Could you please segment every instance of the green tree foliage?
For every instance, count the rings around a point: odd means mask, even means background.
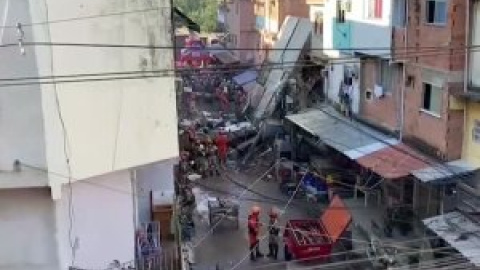
[[[218,2],[215,0],[174,0],[174,5],[182,11],[186,15],[194,21],[200,25],[202,32],[214,32],[217,28],[217,14]]]

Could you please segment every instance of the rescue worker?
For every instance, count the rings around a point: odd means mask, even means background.
[[[278,216],[278,212],[276,208],[272,208],[269,215],[270,218],[269,223],[269,253],[267,256],[276,260],[278,257],[280,230],[278,226],[277,227]]]
[[[215,145],[216,143],[219,159],[221,165],[225,165],[227,157],[228,151],[228,138],[227,134],[223,131],[220,131],[218,135],[215,140]]]
[[[260,252],[259,245],[259,233],[261,224],[260,223],[259,219],[260,211],[260,207],[256,206],[253,206],[250,214],[248,217],[248,229],[249,239],[250,259],[254,262],[257,258],[265,256]]]

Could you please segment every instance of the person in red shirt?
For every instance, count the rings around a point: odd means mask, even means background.
[[[225,164],[228,152],[228,138],[226,133],[222,131],[221,130],[215,140],[215,145],[216,143],[219,159],[221,164]]]
[[[261,224],[260,225],[259,219],[260,211],[260,207],[256,206],[253,206],[250,214],[248,217],[248,229],[249,239],[250,259],[253,261],[260,257],[263,257],[263,255],[260,251],[259,246],[259,232]]]

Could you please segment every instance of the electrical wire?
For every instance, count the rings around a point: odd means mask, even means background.
[[[203,235],[192,247],[196,248],[211,234],[212,234],[215,229],[223,220],[226,216],[222,216],[208,231],[208,232]],[[259,177],[249,185],[249,189],[255,185],[261,180],[262,180],[264,176],[268,174],[268,173],[278,164],[276,163],[281,161],[279,160],[273,165],[268,169]],[[239,200],[247,191],[248,190],[243,190],[236,199]],[[228,211],[232,211],[235,206],[234,205],[230,207]]]
[[[341,266],[349,265],[354,264],[366,262],[368,262],[372,260],[371,258],[364,258],[360,259],[356,259],[343,261],[339,262],[327,263],[319,265],[311,266],[307,266],[301,267],[303,266],[293,267],[289,268],[289,270],[309,270],[329,268],[333,267],[337,268]],[[424,250],[420,250],[413,252],[406,252],[401,254],[402,256],[411,255],[415,255],[438,250],[437,248],[435,249]],[[258,268],[253,267],[249,269],[256,269]],[[378,256],[377,259],[381,259]]]
[[[94,74],[83,74],[61,75],[55,76],[33,77],[3,78],[0,81],[14,81],[31,80],[53,78],[70,78],[93,77],[95,78],[90,78],[71,80],[56,80],[55,84],[78,83],[89,82],[112,81],[129,80],[153,78],[167,77],[171,77],[177,74],[187,74],[195,72],[191,69],[163,69],[159,70],[143,71],[119,72],[110,72]],[[230,74],[234,71],[245,71],[244,67],[233,68],[225,67],[219,68],[224,70],[218,70],[218,68],[207,68],[197,69],[197,72],[211,70],[212,74],[226,73]],[[20,86],[52,84],[55,82],[51,81],[27,81],[29,82],[11,83],[0,84],[0,87],[9,87]],[[266,66],[271,66],[270,70],[291,68],[298,67],[318,67],[318,64],[306,64],[302,65],[294,64],[297,62],[293,62],[290,66],[284,64],[272,63]],[[437,57],[442,54],[435,52],[430,52],[427,54],[409,55],[408,58],[429,57]],[[362,60],[358,58],[351,58],[356,60],[349,62],[343,61],[335,63],[331,61],[330,65],[334,65],[336,64],[343,65],[349,63],[358,63]],[[130,75],[141,74],[137,76],[110,76],[115,74],[124,75]],[[97,78],[102,76],[108,76],[104,78]],[[451,55],[450,52],[444,55]],[[196,76],[203,75],[201,74],[196,74]],[[204,75],[208,75],[206,72]]]
[[[109,48],[118,48],[141,49],[170,50],[179,48],[175,46],[161,46],[153,45],[131,44],[94,43],[57,42],[25,42],[24,46],[48,46],[71,47]],[[410,53],[419,49],[444,50],[460,49],[464,50],[467,49],[478,48],[480,45],[453,45],[451,46],[413,46],[406,49],[395,49],[395,51],[400,51],[406,53]],[[326,48],[324,47],[318,48],[313,47],[308,49],[311,51],[379,51],[392,52],[392,47],[359,47],[337,48]],[[285,48],[273,48],[269,49],[261,48],[231,48],[219,47],[212,48],[207,47],[206,49],[213,51],[304,51],[304,48],[293,48],[289,47]],[[4,47],[11,47],[18,46],[18,44],[12,43],[4,44]],[[372,55],[369,57],[374,57],[377,55]],[[410,49],[413,51],[408,51]]]
[[[145,9],[126,11],[101,14],[88,15],[84,16],[67,18],[63,19],[53,20],[48,20],[41,22],[37,22],[21,24],[22,27],[29,27],[46,25],[50,25],[62,23],[81,21],[94,19],[101,18],[116,16],[120,16],[137,13],[144,13],[148,12],[161,10],[166,9],[170,9],[173,7],[155,7],[151,8]],[[3,26],[0,26],[0,29],[16,29],[19,27],[16,25],[7,25]]]
[[[215,74],[216,74],[223,70],[230,74],[233,71],[243,71],[246,67],[241,66],[239,67],[232,67],[217,66],[213,67],[189,68],[156,69],[148,71],[142,70],[138,70],[118,72],[85,73],[72,74],[66,75],[38,76],[31,76],[11,78],[0,78],[0,82],[11,82],[27,80],[40,80],[56,78],[57,79],[106,76],[133,75],[151,73],[176,72],[183,74],[193,73],[197,76],[201,76],[203,72],[210,71]],[[249,65],[248,68],[263,67],[261,68],[276,67],[318,67],[319,65],[307,60],[300,60],[296,61],[285,61],[281,63],[268,63]],[[329,58],[330,62],[329,65],[340,64],[357,63],[362,60],[357,57],[352,57],[337,58]],[[405,57],[414,58],[418,57],[435,56],[440,55],[436,52],[443,52],[439,50],[437,51],[420,51],[416,53],[406,54]],[[380,56],[389,56],[392,54],[384,54]],[[448,52],[444,55],[451,55],[451,52]],[[344,60],[354,60],[352,63]]]
[[[112,188],[108,186],[103,186],[103,185],[88,181],[89,180],[78,180],[80,184],[81,183],[87,184],[112,191],[128,195],[132,195],[136,196],[149,198],[149,196],[145,195],[135,194],[122,190]],[[53,172],[46,169],[41,168],[23,163],[21,163],[22,166],[28,168],[41,171],[48,174],[51,174],[62,177],[68,177],[62,174]],[[406,241],[402,241],[403,244],[413,242],[424,241],[428,239],[438,239],[442,237],[435,236],[434,236],[426,238],[422,238],[422,240],[415,239]],[[403,247],[398,245],[399,244],[383,244],[383,246],[388,247],[395,247],[404,249],[408,249],[407,247]],[[349,240],[356,242],[368,244],[369,243],[368,241],[348,238],[342,238],[341,236],[342,239]],[[349,207],[350,210],[353,207]],[[245,200],[245,198],[242,199]]]

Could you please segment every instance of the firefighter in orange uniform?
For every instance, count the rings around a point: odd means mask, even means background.
[[[273,207],[270,212],[269,217],[270,217],[269,226],[269,252],[267,256],[271,258],[276,259],[278,258],[278,254],[280,238],[280,229],[277,224],[278,220],[278,213],[277,209]]]
[[[254,261],[258,258],[263,256],[259,249],[259,234],[261,223],[260,225],[259,219],[260,211],[260,207],[257,206],[253,206],[250,214],[248,217],[248,230],[249,238],[250,258],[253,262]]]

